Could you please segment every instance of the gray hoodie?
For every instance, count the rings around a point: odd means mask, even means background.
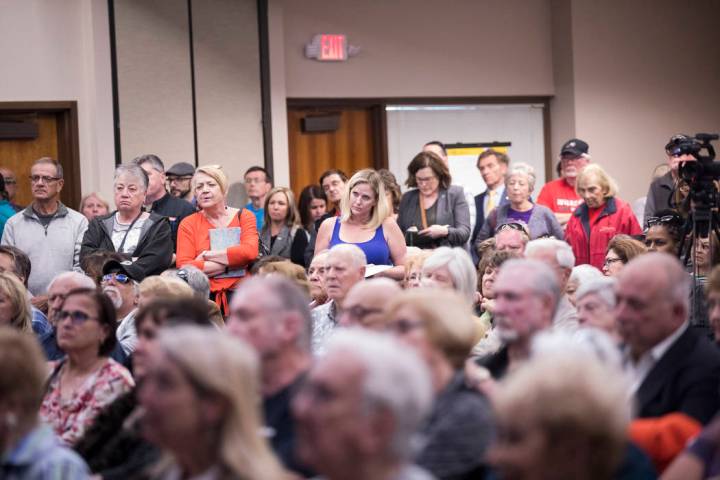
[[[0,244],[17,247],[27,254],[31,261],[31,272],[28,282],[30,292],[34,295],[41,295],[45,293],[50,282],[56,275],[64,271],[79,270],[79,253],[84,233],[88,226],[88,222],[85,216],[59,203],[57,212],[48,225],[44,227],[30,205],[7,221]]]

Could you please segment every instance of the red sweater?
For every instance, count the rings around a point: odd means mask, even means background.
[[[210,241],[209,230],[215,228],[202,213],[198,212],[183,219],[178,228],[176,260],[176,265],[180,268],[188,264],[193,265],[203,271],[205,261],[195,259],[200,252],[210,249]],[[241,227],[241,237],[240,244],[227,249],[228,260],[230,269],[244,267],[258,257],[258,233],[254,214],[246,209],[243,209],[239,219],[237,214],[227,227]],[[209,279],[211,291],[216,292],[233,288],[241,279],[247,277],[237,278]]]
[[[565,239],[571,246],[576,258],[575,265],[590,264],[602,270],[608,244],[613,237],[618,234],[637,235],[641,234],[641,229],[633,212],[628,204],[617,198],[608,198],[603,210],[591,225],[587,204],[582,203],[575,211],[566,226]]]

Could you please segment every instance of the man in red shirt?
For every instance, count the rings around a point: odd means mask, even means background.
[[[560,154],[561,168],[561,178],[546,183],[541,190],[537,200],[538,204],[546,206],[552,210],[560,224],[564,227],[568,221],[575,208],[582,203],[582,198],[575,192],[575,184],[578,173],[589,163],[591,157],[588,155],[589,145],[582,140],[574,138],[568,141],[562,146]]]

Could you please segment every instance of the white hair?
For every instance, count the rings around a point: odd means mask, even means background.
[[[616,343],[609,334],[597,328],[583,328],[573,332],[554,330],[549,330],[541,332],[533,337],[531,347],[531,357],[550,355],[589,356],[616,371],[618,376],[622,376],[622,357],[621,352]]]
[[[55,275],[48,285],[47,290],[48,292],[50,290],[56,281],[68,280],[72,280],[75,284],[75,288],[79,288],[96,289],[97,286],[93,280],[88,276],[82,273],[74,271],[66,271]]]
[[[615,278],[602,276],[602,277],[596,279],[592,279],[584,283],[581,283],[575,294],[576,301],[579,301],[587,295],[594,294],[608,307],[612,309],[616,304],[616,299],[615,290],[617,282]]]
[[[575,256],[570,245],[564,241],[553,238],[542,238],[533,240],[527,243],[525,251],[526,257],[532,257],[534,253],[546,250],[551,250],[555,252],[557,262],[562,268],[571,269],[575,266]]]
[[[338,244],[332,247],[328,250],[328,254],[326,258],[326,263],[331,256],[339,255],[343,255],[348,258],[350,258],[354,266],[358,268],[365,267],[367,264],[367,259],[365,254],[362,249],[353,244],[341,243],[343,244]]]
[[[422,268],[423,277],[427,273],[443,267],[447,268],[452,278],[455,289],[464,296],[472,303],[475,304],[475,294],[477,286],[477,272],[470,256],[465,250],[459,247],[452,248],[443,246],[436,249],[433,252],[425,261]]]
[[[504,263],[500,268],[500,275],[505,275],[507,271],[515,270],[519,270],[523,276],[529,279],[530,287],[537,295],[546,296],[550,296],[554,302],[553,317],[556,313],[560,298],[562,294],[559,281],[556,274],[552,268],[544,262],[538,260],[528,259],[510,259]]]
[[[509,169],[506,175],[505,180],[506,186],[509,179],[513,176],[518,175],[522,175],[527,177],[528,181],[529,191],[533,192],[536,181],[536,176],[534,168],[530,165],[523,162],[513,163],[513,165]]]
[[[576,281],[578,284],[578,288],[588,282],[594,280],[598,279],[605,278],[601,271],[595,267],[591,265],[587,264],[581,264],[583,265],[578,265],[572,268],[572,271],[569,278],[569,281]]]
[[[388,335],[355,328],[340,329],[328,340],[324,359],[334,351],[345,357],[354,357],[364,365],[363,389],[365,400],[369,413],[380,407],[388,408],[394,417],[396,427],[390,448],[399,459],[408,459],[414,456],[420,446],[415,434],[430,410],[434,398],[429,370],[416,352]]]

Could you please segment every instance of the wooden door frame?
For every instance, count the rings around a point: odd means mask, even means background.
[[[387,123],[386,106],[395,104],[418,105],[456,105],[469,104],[473,105],[484,104],[543,104],[543,118],[545,161],[545,179],[553,179],[554,166],[551,142],[550,101],[554,96],[504,96],[502,97],[393,97],[371,98],[287,98],[287,109],[316,108],[372,108],[373,128],[373,134],[377,140],[374,144],[374,165],[376,169],[388,167]]]
[[[61,195],[63,202],[72,208],[76,208],[79,204],[82,196],[81,187],[78,121],[77,101],[22,101],[20,102],[0,102],[0,114],[7,113],[52,113],[57,114],[57,121],[56,125],[58,146],[58,160],[62,160],[65,182]]]

